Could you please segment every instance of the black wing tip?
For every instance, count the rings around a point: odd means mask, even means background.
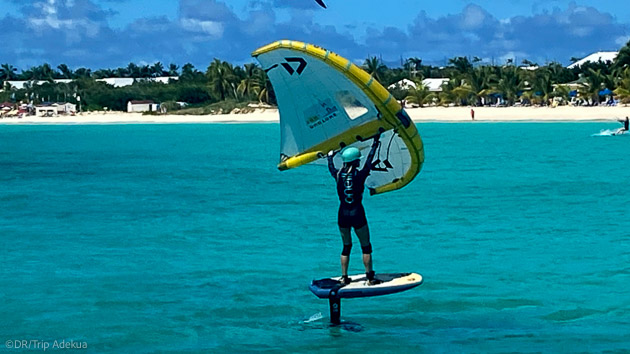
[[[327,7],[323,1],[324,0],[315,0],[321,7],[326,8],[327,8]]]

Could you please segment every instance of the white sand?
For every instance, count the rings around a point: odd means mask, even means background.
[[[0,119],[0,124],[132,124],[163,123],[167,124],[178,123],[251,123],[278,122],[279,117],[277,109],[258,109],[254,112],[246,114],[198,115],[194,116],[190,115],[143,115],[139,113],[124,113],[120,112],[98,113],[85,113],[72,116],[43,117],[7,118]],[[509,107],[505,108],[491,107],[474,107],[476,121],[508,122],[513,121],[599,121],[606,120],[610,121],[630,116],[630,107],[570,107],[564,106],[555,108],[541,107]],[[408,108],[407,111],[413,120],[417,122],[430,121],[443,121],[448,122],[471,121],[471,107],[427,107],[423,108]]]

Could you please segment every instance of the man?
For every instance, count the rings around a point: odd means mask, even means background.
[[[627,130],[628,132],[629,128],[630,122],[628,117],[626,117],[625,120],[617,120],[625,126],[623,128],[619,128],[617,132],[614,134],[624,134]]]
[[[363,261],[369,286],[380,283],[375,278],[372,262],[372,250],[368,225],[362,202],[365,181],[373,168],[373,159],[379,144],[380,136],[376,136],[363,168],[359,169],[360,165],[361,151],[355,147],[347,147],[341,151],[343,163],[341,169],[337,170],[334,165],[333,158],[336,153],[332,151],[328,153],[328,164],[331,175],[336,180],[337,192],[340,202],[338,214],[338,224],[343,243],[343,249],[341,254],[342,282],[348,285],[351,281],[348,275],[349,257],[352,246],[351,229],[353,228],[360,241],[363,254]]]

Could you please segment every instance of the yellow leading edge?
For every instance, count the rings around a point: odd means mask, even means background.
[[[274,69],[277,65],[266,67],[261,59],[264,55],[283,50],[300,53],[308,60],[316,59],[326,64],[348,79],[366,95],[380,114],[376,114],[367,121],[306,148],[291,156],[285,156],[278,166],[280,170],[292,169],[314,161],[326,155],[327,152],[345,147],[358,142],[366,141],[380,133],[391,131],[392,135],[396,135],[403,141],[410,156],[405,173],[385,183],[370,190],[372,194],[379,194],[399,189],[410,183],[420,171],[424,160],[424,154],[423,143],[415,125],[394,97],[378,82],[371,75],[341,56],[317,46],[297,41],[281,40],[262,47],[252,53],[261,63],[266,71]],[[275,90],[277,84],[285,84],[269,75]],[[286,77],[294,78],[294,73],[290,72],[291,76],[283,72]],[[284,112],[279,100],[281,119]]]

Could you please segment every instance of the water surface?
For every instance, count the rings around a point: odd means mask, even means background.
[[[418,124],[426,146],[426,164],[420,176],[404,190],[365,199],[375,253],[375,270],[383,272],[416,271],[426,277],[423,286],[398,295],[344,301],[342,315],[348,326],[329,327],[327,302],[315,298],[306,288],[311,279],[338,274],[341,242],[336,230],[336,199],[333,182],[324,167],[310,166],[282,173],[276,170],[279,135],[278,124],[188,125],[0,126],[0,340],[24,339],[85,341],[94,352],[212,351],[365,352],[482,352],[537,351],[556,352],[630,350],[630,246],[629,195],[630,138],[590,136],[615,124],[601,123],[436,123]],[[363,271],[357,246],[350,261],[353,273]]]

